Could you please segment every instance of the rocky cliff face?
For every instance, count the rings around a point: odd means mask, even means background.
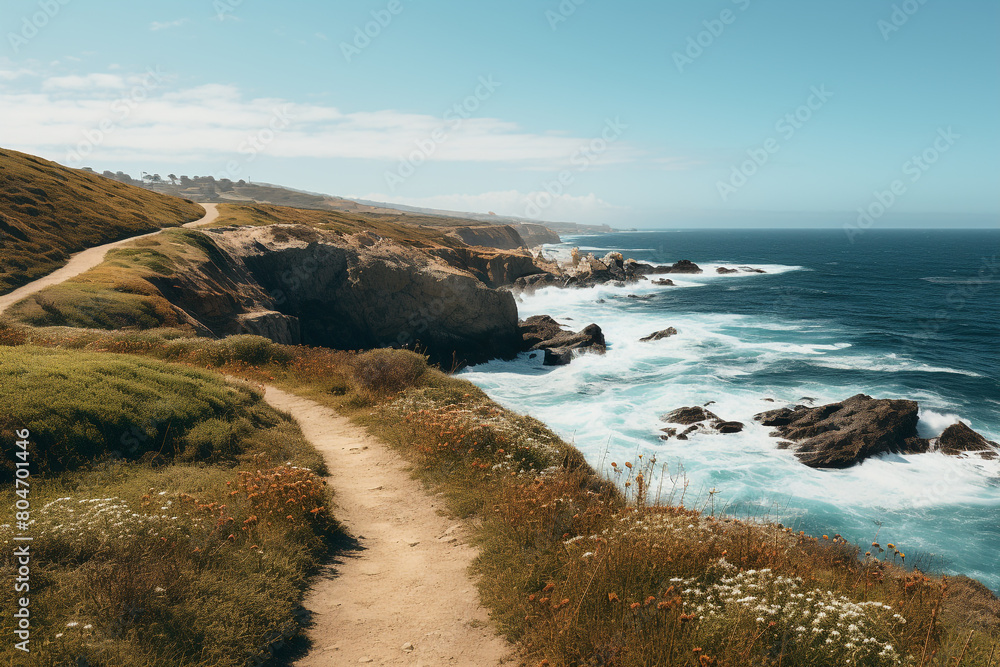
[[[513,250],[528,247],[524,240],[515,228],[509,225],[491,225],[479,227],[459,227],[450,232],[447,236],[460,241],[469,246],[479,246],[504,250]]]
[[[513,226],[530,249],[545,244],[557,244],[561,242],[560,236],[555,232],[544,225],[528,223],[524,223]]]
[[[216,245],[249,275],[264,297],[243,310],[253,312],[273,311],[297,321],[301,343],[344,349],[403,346],[426,350],[437,362],[462,364],[515,355],[520,347],[515,301],[509,292],[492,289],[467,271],[460,270],[434,255],[365,233],[342,237],[299,226],[278,225],[265,227],[221,228],[209,233]],[[249,318],[265,332],[272,323],[265,318]]]
[[[489,287],[498,288],[512,285],[518,278],[544,273],[543,269],[538,267],[536,261],[525,250],[511,251],[492,250],[485,248],[438,248],[427,250],[430,254],[443,260],[456,269],[469,272]]]

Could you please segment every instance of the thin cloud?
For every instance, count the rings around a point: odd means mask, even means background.
[[[106,120],[112,120],[112,130],[87,151],[90,160],[117,161],[164,159],[179,161],[228,159],[245,151],[249,142],[264,140],[266,153],[272,157],[357,159],[381,161],[390,169],[416,154],[423,161],[496,163],[512,169],[556,170],[570,167],[575,157],[592,145],[593,138],[530,132],[515,123],[498,118],[472,117],[451,124],[439,116],[391,110],[344,112],[334,106],[312,103],[298,103],[279,98],[248,98],[235,86],[214,84],[182,89],[172,88],[169,82],[150,87],[142,86],[142,76],[98,73],[83,75],[52,77],[28,86],[26,79],[8,75],[9,81],[0,90],[0,107],[5,109],[5,123],[0,126],[0,143],[50,155],[69,154]],[[633,162],[643,159],[644,151],[619,140],[598,157],[589,166]]]
[[[190,22],[188,18],[184,18],[176,20],[167,22],[161,22],[155,21],[150,24],[150,31],[160,31],[180,27]]]

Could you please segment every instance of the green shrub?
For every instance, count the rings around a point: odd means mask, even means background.
[[[428,369],[426,357],[407,350],[387,349],[379,349],[360,354],[352,360],[352,374],[362,392],[373,398],[389,396],[418,385]]]

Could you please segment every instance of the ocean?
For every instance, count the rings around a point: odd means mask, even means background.
[[[860,546],[891,541],[907,554],[906,562],[927,571],[969,575],[1000,592],[1000,462],[935,454],[884,456],[846,470],[813,470],[798,462],[791,452],[778,449],[769,428],[752,423],[753,414],[814,398],[817,405],[864,393],[879,398],[907,398],[920,402],[920,435],[930,438],[960,419],[991,440],[1000,442],[1000,230],[868,230],[850,240],[843,230],[776,230],[637,232],[567,238],[546,252],[566,258],[572,246],[600,257],[613,249],[640,261],[669,264],[686,258],[706,269],[702,275],[670,275],[677,287],[658,287],[646,282],[621,288],[567,289],[549,288],[518,299],[521,318],[547,313],[576,331],[593,321],[603,328],[609,344],[607,355],[582,355],[565,367],[542,367],[540,355],[474,366],[462,374],[506,407],[537,417],[581,450],[594,466],[635,459],[640,453],[667,464],[666,488],[687,482],[684,504],[737,517],[780,522],[813,535],[838,533]],[[679,407],[708,404],[715,414],[748,425],[742,434],[693,436],[687,441],[660,441],[661,415]],[[640,337],[673,326],[680,334],[654,343],[639,342]],[[766,273],[716,274],[718,266],[762,268]]]

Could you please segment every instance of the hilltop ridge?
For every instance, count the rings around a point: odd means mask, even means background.
[[[0,149],[0,293],[4,293],[51,272],[66,262],[71,254],[87,248],[166,227],[177,226],[200,218],[204,213],[202,207],[192,201],[157,193],[63,166],[47,160],[12,150]]]

